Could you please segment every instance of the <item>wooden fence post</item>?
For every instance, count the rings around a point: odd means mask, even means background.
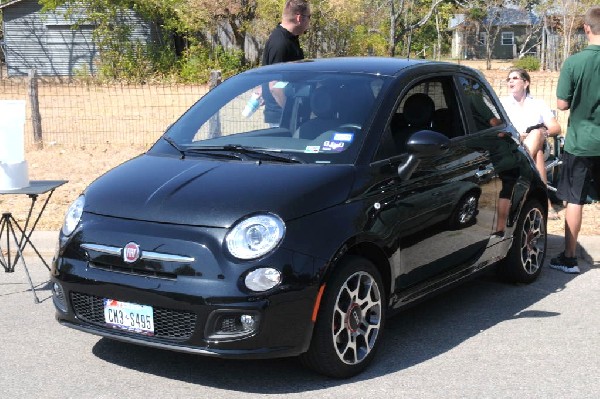
[[[29,99],[31,106],[31,115],[34,138],[34,143],[38,149],[43,149],[43,143],[41,117],[39,107],[38,87],[36,73],[36,69],[34,68],[29,71],[28,78],[28,89]]]
[[[220,116],[217,112],[209,121],[209,138],[212,138],[221,136],[221,129]],[[210,72],[209,90],[213,89],[217,86],[222,82],[222,78],[221,71],[215,70]]]
[[[217,70],[212,70],[210,74],[210,85],[209,89],[211,90],[221,83],[222,82],[222,78],[221,71]]]

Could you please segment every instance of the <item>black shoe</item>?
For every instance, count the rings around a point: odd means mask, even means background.
[[[556,257],[551,259],[549,266],[554,269],[560,270],[566,273],[577,274],[581,272],[578,266],[577,257],[566,257],[563,252]]]

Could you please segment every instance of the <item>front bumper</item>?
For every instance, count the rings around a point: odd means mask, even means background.
[[[263,358],[291,356],[305,352],[309,346],[313,328],[312,315],[318,289],[318,280],[315,275],[315,260],[311,257],[280,248],[266,258],[251,262],[236,263],[215,254],[213,242],[220,241],[214,234],[196,230],[184,244],[179,237],[164,238],[147,223],[140,230],[145,234],[113,233],[124,230],[114,226],[120,221],[111,221],[111,235],[96,226],[74,236],[68,240],[61,238],[61,247],[53,263],[51,282],[57,285],[53,296],[58,322],[68,327],[117,340],[176,351],[231,358]],[[104,320],[104,299],[109,299],[153,307],[154,331],[152,336],[111,327]],[[168,253],[181,253],[195,260],[188,264],[177,264],[177,262],[141,261],[125,267],[120,257],[83,249],[82,244],[89,243],[123,247],[130,241],[136,241],[142,248],[159,249]],[[246,271],[267,265],[282,271],[282,281],[280,285],[264,293],[254,293],[245,288],[243,280]],[[240,318],[250,315],[255,322],[250,329],[241,327]]]
[[[76,278],[72,270],[68,275],[64,274],[52,278],[51,282],[60,284],[66,307],[66,312],[61,311],[57,305],[56,318],[63,325],[97,335],[148,346],[208,355],[237,358],[259,358],[297,355],[307,350],[312,332],[311,316],[317,292],[316,288],[308,287],[301,290],[274,293],[264,297],[203,296],[176,292],[165,285],[151,289],[127,281],[141,278],[128,276],[120,283],[104,281],[95,273],[87,279]],[[151,306],[154,311],[154,336],[148,336],[111,327],[105,323],[103,306],[104,298]],[[246,314],[256,315],[257,325],[256,330],[246,331],[239,328],[238,318]],[[202,293],[202,284],[194,284]],[[99,274],[112,273],[103,271]]]

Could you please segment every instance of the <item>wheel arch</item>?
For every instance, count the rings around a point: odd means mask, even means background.
[[[539,201],[541,206],[545,212],[545,216],[547,216],[548,208],[548,194],[542,187],[536,186],[537,187],[533,187],[526,199],[526,200],[530,200],[534,199]]]
[[[391,273],[391,267],[387,256],[382,248],[373,242],[363,241],[344,245],[332,260],[328,269],[323,277],[322,283],[325,283],[336,269],[337,266],[342,259],[347,256],[358,256],[366,259],[373,263],[379,272],[383,281],[385,292],[385,298],[389,298],[391,290],[391,284],[392,280]]]

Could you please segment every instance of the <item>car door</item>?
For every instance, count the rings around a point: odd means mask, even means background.
[[[493,229],[497,194],[496,182],[487,172],[490,162],[486,149],[470,144],[465,125],[465,113],[460,109],[455,80],[451,74],[416,79],[399,97],[395,111],[383,136],[378,157],[382,158],[389,157],[388,164],[401,166],[407,157],[406,143],[411,134],[422,129],[438,131],[450,138],[451,143],[448,150],[442,155],[422,158],[409,179],[400,179],[395,169],[387,172],[391,174],[382,181],[387,195],[378,215],[394,237],[392,263],[396,277],[395,288],[398,293],[411,287],[418,291],[420,285],[429,285],[434,280],[443,280],[476,262],[485,249]],[[423,107],[425,102],[415,109],[407,106],[407,101],[417,93],[428,96],[433,102],[433,114],[429,121],[425,115],[410,115]],[[396,150],[395,155],[389,152],[392,145]]]

